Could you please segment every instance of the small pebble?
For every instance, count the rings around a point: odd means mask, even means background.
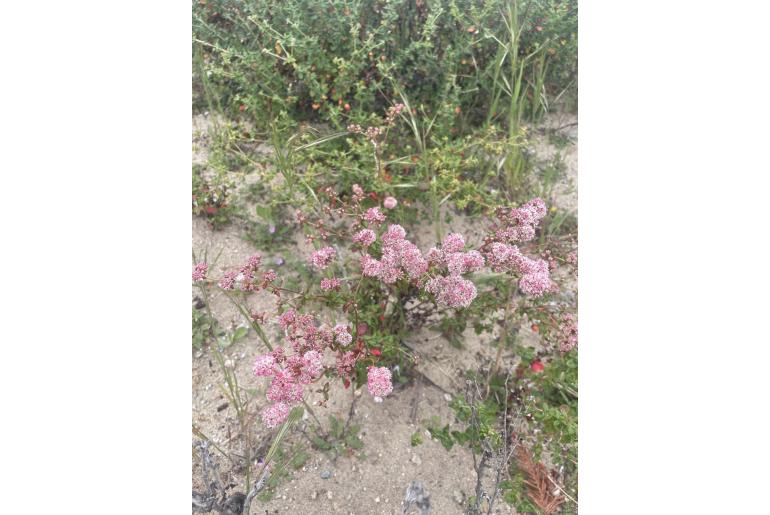
[[[380,498],[378,497],[377,496],[374,500],[375,503],[379,503],[380,502]]]
[[[417,465],[420,465],[422,462],[421,458],[416,454],[414,454],[411,459],[411,462]]]
[[[451,402],[452,400],[452,398],[450,394],[446,393],[445,392],[444,397],[447,402]]]
[[[329,479],[331,476],[331,472],[327,470],[325,470],[320,473],[320,477],[323,479]]]
[[[326,493],[328,499],[331,500],[333,497],[333,493],[331,491],[327,491],[327,495]]]
[[[313,491],[311,494],[311,499],[314,500],[318,497],[318,493],[317,491]]]

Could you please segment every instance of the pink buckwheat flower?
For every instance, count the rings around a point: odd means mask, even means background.
[[[312,253],[310,257],[310,263],[314,266],[319,269],[325,269],[329,265],[336,254],[336,250],[332,247],[325,247]]]
[[[522,254],[517,247],[503,243],[495,242],[491,244],[491,248],[487,255],[488,265],[496,272],[503,272],[511,269],[519,261],[523,258]]]
[[[347,345],[352,342],[352,335],[349,333],[347,325],[339,324],[334,327],[334,331],[336,338],[337,342],[343,345]]]
[[[351,351],[346,351],[346,352],[338,354],[336,358],[336,366],[339,376],[343,377],[347,377],[351,374],[354,369],[355,365],[357,361],[357,356],[355,352]]]
[[[469,273],[474,272],[480,270],[484,267],[485,263],[484,257],[477,251],[473,250],[465,253],[463,257],[463,273]]]
[[[236,278],[240,274],[236,271],[229,271],[231,272],[226,272],[220,280],[219,285],[222,289],[227,290],[233,290]]]
[[[425,289],[436,296],[437,302],[454,308],[461,307],[468,307],[475,298],[477,294],[476,286],[471,282],[457,275],[452,275],[447,277],[437,277],[432,279],[426,284]]]
[[[363,275],[369,277],[377,277],[380,273],[382,269],[381,263],[367,254],[361,256],[360,262],[361,266]]]
[[[192,277],[193,281],[200,281],[205,280],[208,269],[208,264],[204,262],[201,262],[196,264],[194,268],[192,273]]]
[[[375,402],[382,402],[382,398],[388,395],[392,392],[393,388],[391,380],[391,371],[385,367],[378,367],[370,366],[368,369],[367,385],[369,393],[374,397]]]
[[[283,363],[285,360],[285,349],[282,347],[276,347],[270,354],[274,359],[276,363]]]
[[[572,314],[567,313],[562,316],[562,324],[560,328],[561,338],[560,347],[560,351],[564,353],[568,352],[578,345],[578,326],[577,322]]]
[[[273,270],[271,269],[269,270],[263,274],[262,282],[262,286],[263,288],[267,286],[267,284],[272,282],[276,280],[277,276],[277,273]]]
[[[268,388],[266,396],[271,402],[284,402],[294,404],[302,401],[303,393],[302,386],[296,383],[293,376],[289,370],[285,369],[276,372],[272,381]]]
[[[536,297],[540,296],[547,292],[554,290],[555,286],[553,282],[551,281],[547,271],[545,272],[539,271],[539,272],[523,274],[519,282],[519,287],[525,294]]]
[[[247,263],[248,266],[254,269],[258,269],[261,264],[261,256],[258,252],[248,258]]]
[[[336,278],[325,278],[321,280],[320,286],[323,291],[339,290],[341,283],[340,279]]]
[[[433,264],[437,264],[441,263],[444,259],[444,253],[436,247],[431,247],[426,254],[426,257],[429,263]]]
[[[272,355],[268,354],[259,356],[255,359],[252,370],[255,376],[260,377],[267,377],[271,376],[275,373],[276,369],[276,360]]]
[[[428,269],[429,265],[427,260],[423,258],[421,253],[417,247],[406,240],[402,248],[401,259],[402,265],[407,272],[410,278],[415,279],[423,275]]]
[[[296,319],[296,313],[294,309],[290,308],[278,317],[278,322],[281,327],[285,329],[294,323]]]
[[[442,243],[442,249],[445,253],[458,252],[462,250],[465,245],[465,241],[462,235],[457,233],[449,233],[444,239]]]
[[[383,202],[383,206],[387,209],[394,209],[397,205],[397,201],[394,197],[390,196],[389,196],[385,198]]]
[[[388,245],[392,245],[404,240],[406,233],[405,229],[401,226],[397,224],[389,225],[387,232],[381,236],[383,244]]]
[[[359,232],[353,237],[353,241],[363,246],[363,247],[367,247],[376,241],[376,235],[374,231],[370,229],[364,229]]]
[[[364,214],[362,218],[366,221],[371,223],[373,222],[377,223],[381,223],[385,221],[386,217],[379,209],[378,207],[369,208]]]
[[[321,375],[323,371],[322,356],[317,350],[312,350],[307,352],[302,356],[301,363],[301,373],[299,379],[300,382],[304,384],[308,384]]]
[[[262,419],[264,424],[269,428],[275,428],[286,420],[290,412],[290,406],[283,402],[279,402],[267,407],[262,412]]]

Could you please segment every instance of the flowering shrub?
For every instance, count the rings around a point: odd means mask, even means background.
[[[432,305],[435,312],[446,319],[471,306],[480,292],[473,278],[484,271],[518,279],[518,288],[523,295],[536,300],[559,289],[552,280],[548,260],[527,257],[518,246],[535,238],[536,227],[547,211],[541,199],[534,199],[517,208],[499,208],[478,248],[470,248],[464,236],[458,233],[447,234],[440,243],[424,252],[408,238],[407,232],[401,225],[387,223],[387,215],[377,206],[366,205],[370,201],[360,186],[355,185],[346,200],[329,188],[323,190],[326,200],[320,218],[298,211],[295,218],[305,230],[308,242],[319,246],[307,258],[310,269],[321,276],[309,291],[299,292],[283,287],[283,281],[273,269],[262,270],[262,256],[254,254],[240,267],[225,272],[217,283],[222,290],[246,295],[264,290],[277,296],[280,312],[274,320],[283,331],[286,345],[274,345],[268,342],[260,326],[267,320],[264,313],[251,313],[250,320],[271,351],[255,359],[253,375],[270,379],[266,395],[271,404],[261,412],[264,424],[271,428],[283,422],[293,406],[303,402],[307,387],[319,381],[337,378],[347,388],[353,380],[360,386],[365,379],[370,394],[379,402],[393,391],[392,372],[387,363],[400,362],[407,356],[399,344],[401,334],[408,328],[400,317],[387,323],[380,310],[389,304],[403,308],[409,298],[420,298]],[[576,325],[571,315],[564,315],[559,347],[564,353],[576,345]],[[331,325],[320,321],[312,311],[302,311],[312,301],[335,309],[337,321]],[[206,281],[207,263],[195,264],[192,277],[195,282]],[[377,307],[379,320],[372,320],[370,306]],[[244,304],[231,295],[245,313],[250,313]],[[327,219],[337,220],[337,226],[329,227]],[[390,342],[382,353],[383,342]],[[368,334],[373,326],[377,334]]]

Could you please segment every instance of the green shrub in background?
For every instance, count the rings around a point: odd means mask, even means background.
[[[312,0],[269,1],[199,0],[193,4],[194,87],[196,108],[220,111],[228,115],[245,117],[264,130],[281,113],[290,120],[326,123],[341,131],[350,123],[367,124],[406,93],[413,113],[424,113],[432,119],[434,133],[452,137],[485,122],[493,122],[504,113],[502,98],[497,104],[499,112],[489,112],[502,88],[516,95],[523,115],[532,118],[542,114],[543,107],[558,99],[575,95],[577,69],[577,2],[573,0],[486,1],[472,0],[331,0],[325,3]]]

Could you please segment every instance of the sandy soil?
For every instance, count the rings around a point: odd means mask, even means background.
[[[471,451],[457,445],[449,452],[425,430],[428,421],[435,416],[444,424],[453,422],[453,413],[449,406],[450,394],[463,388],[461,373],[493,361],[495,350],[489,343],[497,334],[477,336],[472,330],[466,331],[465,349],[457,349],[436,333],[424,329],[409,336],[409,343],[421,358],[421,369],[427,379],[396,389],[383,403],[375,404],[365,388],[356,392],[333,385],[328,403],[319,407],[320,394],[308,400],[327,429],[329,414],[345,419],[352,412],[352,423],[362,427],[363,455],[341,456],[311,449],[301,432],[311,425],[307,414],[287,441],[301,443],[312,457],[278,486],[275,497],[267,502],[254,500],[253,513],[331,514],[400,514],[405,491],[413,480],[422,481],[429,495],[433,514],[462,514],[464,500],[474,492],[476,482]],[[243,438],[235,412],[222,391],[222,371],[208,350],[192,352],[192,423],[226,452],[243,455]],[[267,350],[254,333],[224,351],[225,364],[235,372],[242,387],[252,391],[247,410],[255,416],[248,426],[248,440],[254,442],[269,442],[273,432],[266,430],[256,415],[264,407],[266,380],[254,378],[250,370],[253,359]],[[234,226],[214,232],[202,218],[192,218],[192,247],[196,254],[221,255],[209,275],[213,277],[244,262],[247,257],[258,250],[268,262],[274,258],[269,249],[257,249],[242,239]],[[557,187],[557,201],[561,207],[576,209],[577,193],[570,183],[577,178],[577,125],[568,129],[573,140],[561,152],[567,165],[567,180]],[[222,294],[214,294],[210,309],[224,326],[243,324],[241,316]],[[193,161],[205,164],[208,120],[200,116],[193,120]],[[231,492],[244,491],[244,475],[241,469],[215,453],[224,482],[233,485]],[[410,235],[423,251],[434,243],[434,227],[424,223]],[[273,296],[259,293],[250,299],[250,307],[270,313],[276,312]],[[456,216],[445,230],[471,234],[478,230],[464,218]],[[547,156],[556,150],[544,136],[536,138],[535,147],[539,155]],[[200,460],[193,456],[193,490],[203,490]],[[493,513],[505,514],[516,512],[502,501],[497,501]],[[412,448],[410,438],[416,432],[421,432],[423,443]],[[546,123],[557,127],[577,120],[549,119]],[[272,341],[279,341],[276,329],[268,323],[268,335]],[[504,354],[504,366],[513,367],[517,357]],[[537,335],[525,329],[522,337],[536,344]],[[298,236],[297,247],[305,247]],[[350,410],[355,397],[355,409]]]

